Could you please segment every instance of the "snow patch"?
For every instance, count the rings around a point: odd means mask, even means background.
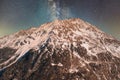
[[[51,63],[52,66],[56,66],[63,67],[63,64],[62,63],[54,64],[56,63]]]
[[[69,68],[69,73],[77,73],[79,70],[75,68],[71,68],[70,70]]]
[[[65,48],[69,45],[68,42],[64,42],[62,45],[62,48]]]

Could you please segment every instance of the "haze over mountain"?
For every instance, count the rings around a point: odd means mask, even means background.
[[[94,26],[80,19],[69,19],[67,20],[58,20],[48,23],[44,24],[37,28],[32,28],[27,30],[23,30],[13,34],[0,38],[0,80],[119,80],[120,78],[120,41],[117,40],[111,36],[103,32]]]

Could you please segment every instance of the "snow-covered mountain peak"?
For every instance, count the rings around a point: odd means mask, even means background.
[[[78,79],[88,80],[88,78],[84,79],[86,78],[81,74],[83,74],[90,77],[89,79],[92,80],[112,80],[108,76],[104,71],[104,69],[107,71],[110,76],[112,73],[108,71],[114,69],[113,64],[118,67],[120,66],[116,64],[120,62],[120,41],[116,40],[116,39],[100,30],[94,26],[80,19],[67,19],[65,20],[56,20],[52,22],[44,24],[37,28],[32,28],[27,30],[23,30],[19,32],[13,34],[2,38],[0,38],[0,53],[6,53],[3,55],[7,55],[8,53],[6,50],[10,51],[9,53],[13,53],[8,56],[5,56],[6,59],[1,58],[0,61],[0,69],[1,71],[5,69],[11,69],[11,66],[14,66],[16,68],[17,64],[18,64],[24,68],[23,64],[29,64],[29,66],[25,66],[29,68],[30,69],[26,71],[25,78],[18,78],[21,79],[29,80],[31,74],[37,77],[37,76],[31,73],[40,73],[35,71],[41,70],[40,72],[46,73],[44,74],[44,76],[48,76],[47,73],[51,73],[48,75],[52,75],[52,77],[48,79],[47,78],[42,76],[40,79],[43,80],[57,80],[62,78],[64,80],[78,80]],[[55,69],[61,70],[57,73],[62,74],[59,76],[55,74],[54,73],[54,67],[58,67]],[[120,78],[118,72],[117,77],[115,80],[117,80],[117,78]],[[27,63],[25,62],[26,58],[29,59]],[[77,75],[72,77],[66,77],[72,75]],[[108,66],[109,70],[104,66],[104,65]],[[100,69],[102,71],[96,71],[96,69]],[[89,75],[91,74],[94,76],[93,78]],[[58,78],[57,79],[54,75],[58,76]],[[6,72],[5,75],[9,76]],[[103,66],[99,68],[100,67],[98,65]],[[120,71],[117,67],[116,69]],[[84,70],[82,73],[81,70]],[[19,70],[19,66],[17,69]],[[8,78],[6,79],[10,79],[12,78]],[[84,73],[85,70],[86,73]],[[60,68],[62,67],[63,69]],[[88,73],[90,74],[85,74]],[[43,74],[38,74],[41,75]]]
[[[50,37],[48,38],[52,37],[50,38],[54,41],[53,43],[61,41],[66,41],[64,42],[68,41],[68,43],[74,43],[78,41],[82,43],[83,43],[84,47],[88,47],[87,45],[91,46],[89,47],[95,46],[95,44],[97,44],[96,46],[99,46],[103,44],[108,45],[105,43],[105,39],[115,40],[114,39],[114,38],[109,35],[108,35],[90,24],[80,19],[70,19],[66,20],[56,20],[50,23],[48,23],[44,24],[37,28],[31,28],[27,30],[22,30],[12,35],[9,35],[0,39],[0,48],[6,47],[10,47],[15,49],[19,49],[22,45],[23,46],[27,44],[28,45],[32,43],[36,40],[41,38],[45,35],[48,35],[46,36],[47,38]],[[108,42],[109,46],[111,45]],[[102,43],[100,42],[103,41]],[[97,50],[100,51],[102,50]],[[55,42],[54,40],[55,38]],[[88,41],[88,45],[87,43]]]

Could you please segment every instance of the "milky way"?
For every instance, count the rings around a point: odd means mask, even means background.
[[[66,5],[62,6],[59,4],[61,4],[60,0],[48,0],[49,12],[49,13],[51,17],[50,19],[52,20],[59,19],[64,19],[69,18],[73,15],[69,15],[71,14],[69,7],[65,6]]]

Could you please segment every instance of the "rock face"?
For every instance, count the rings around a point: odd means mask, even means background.
[[[12,35],[6,36],[0,39],[0,80],[119,80],[120,78],[120,41],[119,41],[103,32],[98,29],[90,24],[79,19],[71,19],[67,20],[57,20],[53,22],[49,23],[47,23],[38,28],[32,28],[28,30],[24,31],[21,31]]]

